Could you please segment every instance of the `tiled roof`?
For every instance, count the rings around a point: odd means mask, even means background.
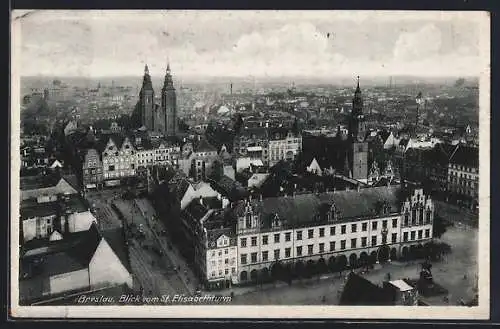
[[[39,240],[33,240],[28,242],[23,245],[21,264],[21,271],[30,273],[33,265],[36,261],[41,259],[42,276],[48,277],[59,274],[67,273],[87,268],[102,238],[94,222],[88,231],[79,232],[66,235],[64,239],[55,241]]]
[[[377,216],[383,203],[390,207],[389,213],[399,212],[401,207],[402,195],[400,192],[400,186],[366,188],[359,191],[355,190],[321,193],[323,194],[302,194],[294,196],[265,198],[262,201],[256,200],[252,202],[253,207],[262,214],[264,226],[269,227],[269,219],[274,217],[277,214],[280,219],[286,222],[286,225],[294,227],[304,224],[324,220],[317,217],[321,208],[325,205],[330,205],[334,204],[338,213],[338,220],[345,220],[370,216]],[[246,201],[241,201],[235,206],[234,211],[236,216],[241,216],[245,206]]]
[[[362,306],[375,305],[393,305],[394,303],[391,295],[386,292],[383,288],[376,285],[355,273],[351,272],[345,285],[340,298],[340,305],[358,305]]]
[[[217,151],[217,149],[212,145],[204,138],[197,143],[197,144],[195,148],[196,152],[210,152]]]
[[[450,163],[464,166],[474,168],[479,168],[479,149],[476,147],[474,147],[458,144],[455,150],[452,154],[450,159]]]

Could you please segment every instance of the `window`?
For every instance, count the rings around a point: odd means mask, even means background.
[[[357,231],[357,224],[351,224],[351,232],[354,233]]]
[[[356,248],[357,240],[358,239],[355,238],[351,239],[351,248]]]
[[[398,223],[398,219],[397,218],[393,218],[395,219],[392,219],[392,226],[393,228],[397,228]]]
[[[275,250],[274,251],[274,260],[278,260],[280,256],[280,251],[281,250],[277,249]]]
[[[298,246],[297,248],[296,246],[296,251],[297,257],[303,256],[302,255],[302,246]]]
[[[257,261],[257,252],[253,252],[252,254],[251,252],[251,261],[252,263],[256,263]]]
[[[391,238],[391,243],[397,243],[397,233],[392,233]]]
[[[361,240],[361,245],[362,247],[366,247],[367,245],[367,237],[362,237]]]
[[[418,238],[419,240],[422,239],[423,231],[424,230],[419,230],[418,233]]]
[[[333,226],[331,227],[330,228],[330,236],[334,236],[336,233],[336,228],[337,227]]]
[[[110,171],[114,171],[115,170],[115,166],[114,165],[110,165],[108,169]]]
[[[268,261],[268,251],[263,251],[262,254],[262,261]]]
[[[373,221],[375,222],[372,222],[372,230],[377,230],[377,226],[378,222],[377,221]]]
[[[242,254],[241,257],[241,264],[243,265],[247,264],[247,256],[246,254]]]
[[[404,217],[404,225],[405,227],[409,225],[409,213],[407,212],[405,212]]]
[[[319,253],[323,253],[324,251],[324,243],[320,243],[319,246]]]
[[[274,243],[279,243],[280,241],[280,234],[278,233],[276,234],[274,234]]]
[[[416,225],[416,218],[417,216],[416,209],[413,209],[412,212],[412,224],[411,224],[412,226]]]
[[[325,228],[324,230],[324,228],[320,228],[319,231],[319,237],[324,237]]]
[[[371,240],[371,244],[372,246],[376,246],[377,244],[377,236],[372,236]]]
[[[388,228],[387,227],[387,220],[383,220],[382,223],[383,230],[384,229]]]
[[[288,232],[286,233],[285,234],[285,241],[288,242],[291,240],[291,234],[292,233]]]
[[[225,275],[228,275],[229,273],[229,271],[226,267],[225,271]]]
[[[429,238],[430,236],[430,229],[426,229],[425,232],[425,238]]]
[[[211,274],[212,277],[215,277],[216,276],[216,272],[214,271],[212,271]]]
[[[242,238],[240,241],[241,248],[242,247],[246,247],[247,245],[247,240],[246,238]]]
[[[302,240],[302,231],[297,231],[296,233],[297,237],[296,240]]]
[[[222,276],[222,270],[219,270],[219,276]]]
[[[382,244],[386,244],[387,242],[387,237],[384,233],[384,235],[382,235]]]
[[[335,241],[331,241],[330,244],[330,251],[335,251],[336,242]]]
[[[341,234],[346,234],[346,225],[342,225],[341,228]]]
[[[365,232],[367,231],[367,223],[362,223],[362,231]]]
[[[262,243],[263,245],[267,245],[268,243],[268,237],[269,236],[266,235],[262,236]]]
[[[222,256],[222,251],[219,251],[218,254],[220,256]]]
[[[404,232],[403,235],[403,241],[406,242],[408,241],[408,232]]]
[[[225,264],[229,264],[229,259],[226,258],[224,261]]]
[[[228,254],[228,250],[227,247],[224,251],[225,254]],[[225,241],[225,244],[227,244],[227,241]]]
[[[429,210],[427,210],[426,215],[426,224],[427,224],[431,222],[431,211]]]
[[[415,240],[415,231],[411,231],[410,236],[410,240]]]
[[[309,244],[311,245],[308,245],[308,255],[312,255],[313,253],[313,244]]]
[[[287,248],[285,248],[285,258],[287,258],[291,257],[291,248],[289,247]]]
[[[314,230],[313,229],[309,229],[308,232],[308,237],[309,239],[313,238],[314,234]]]
[[[341,250],[345,250],[346,246],[346,240],[341,240]]]

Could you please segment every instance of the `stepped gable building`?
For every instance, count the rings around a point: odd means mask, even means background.
[[[353,107],[348,122],[348,131],[347,135],[343,134],[339,126],[335,137],[317,136],[304,136],[303,141],[304,161],[303,166],[307,171],[321,173],[328,172],[335,173],[340,173],[346,176],[363,182],[367,182],[369,164],[368,158],[369,150],[367,136],[371,135],[366,128],[365,118],[363,112],[363,103],[358,76],[358,81],[353,100]]]
[[[134,114],[138,125],[144,127],[149,131],[159,133],[165,136],[176,136],[177,132],[177,116],[176,93],[169,64],[168,63],[163,87],[161,91],[161,104],[155,103],[155,94],[147,64],[145,70],[142,87],[139,96],[139,101]]]

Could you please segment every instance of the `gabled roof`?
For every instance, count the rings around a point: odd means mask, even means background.
[[[202,138],[197,144],[195,147],[195,151],[198,152],[213,152],[218,150],[212,145],[204,138]]]
[[[318,218],[319,211],[324,204],[330,205],[334,204],[337,212],[338,220],[346,220],[372,216],[376,216],[381,206],[385,203],[390,213],[400,212],[402,197],[400,185],[397,186],[368,188],[361,189],[360,191],[355,190],[321,193],[323,194],[300,194],[295,196],[266,198],[261,201],[257,200],[252,201],[252,205],[262,216],[263,223],[266,228],[270,226],[269,218],[273,217],[277,214],[280,219],[284,220],[287,226],[295,227],[304,224],[323,220],[323,218]],[[238,217],[242,215],[247,201],[241,201],[234,207],[234,214]]]
[[[376,285],[364,278],[352,272],[351,272],[345,285],[340,298],[340,305],[358,305],[362,306],[377,305],[394,305],[391,295],[387,293],[384,289]]]
[[[66,235],[64,239],[55,241],[41,240],[33,240],[26,242],[23,246],[21,262],[21,272],[32,272],[33,263],[41,262],[42,276],[49,277],[54,275],[67,273],[87,268],[102,238],[94,222],[88,231],[79,232]]]
[[[479,148],[475,147],[458,144],[455,150],[452,154],[450,158],[450,163],[464,166],[474,168],[479,168]]]

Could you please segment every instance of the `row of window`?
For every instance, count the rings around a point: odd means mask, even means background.
[[[269,242],[269,235],[262,235],[262,244],[266,246]],[[307,238],[310,239],[314,238],[314,229],[307,229]],[[351,233],[356,233],[358,230],[358,224],[350,224]],[[296,240],[299,241],[303,239],[303,231],[296,231]],[[280,243],[280,233],[275,233],[273,236],[274,243]],[[368,222],[364,222],[366,223],[361,223],[361,232],[366,232],[368,229]],[[347,225],[340,225],[340,234],[347,234]],[[240,243],[240,247],[247,247],[247,238],[241,238]],[[257,237],[255,236],[250,238],[251,246],[257,246]],[[319,228],[318,233],[319,237],[325,237],[325,228]],[[285,237],[285,242],[291,241],[291,232],[284,233]],[[330,230],[330,236],[334,236],[336,233],[336,227],[331,225]],[[378,230],[378,221],[372,221],[372,230]],[[388,220],[382,220],[382,228],[387,230],[388,224]],[[392,227],[397,228],[398,223],[398,219],[394,218],[392,221]]]
[[[475,168],[473,168],[465,166],[453,164],[450,164],[451,168],[453,168],[462,171],[470,172],[475,173],[477,171],[479,171]]]
[[[423,239],[424,230],[410,231],[410,241],[408,238],[408,232],[404,232],[403,237],[403,241],[405,242]],[[296,246],[296,257],[315,254],[314,244],[309,244],[306,251],[303,246]],[[248,258],[248,254],[241,254],[240,259],[242,265],[246,265],[250,260],[250,263],[258,263],[258,252],[251,252],[249,261]],[[358,245],[358,239],[354,238],[350,239],[350,249],[354,249],[360,247],[368,247],[367,237],[360,238],[361,243]],[[270,261],[269,255],[270,257],[269,251],[262,251],[261,256],[262,262]],[[325,243],[319,243],[318,248],[316,253],[322,253],[326,252]],[[329,244],[329,252],[336,252],[336,241],[331,241]],[[291,258],[291,247],[284,248],[284,258]],[[275,249],[273,254],[274,258],[271,260],[279,260],[281,251],[280,249]],[[378,236],[371,236],[371,247],[377,246],[378,240]],[[347,240],[340,240],[340,250],[347,250]],[[397,243],[397,233],[391,233],[391,244]],[[383,234],[381,241],[382,245],[387,243],[387,237]],[[425,229],[425,238],[430,238],[430,229]]]
[[[223,276],[223,274],[225,275],[229,275],[229,269],[226,268],[224,271],[220,270],[218,271],[218,275],[219,277]],[[231,269],[231,273],[233,276],[236,272],[236,269],[237,268],[233,267]],[[216,277],[217,273],[214,271],[211,272],[211,276],[212,278]]]
[[[116,172],[104,173],[104,178],[111,178],[126,177],[131,176],[135,174],[134,171],[127,171],[129,172],[119,171],[121,172]]]
[[[230,259],[225,257],[224,262],[225,265],[229,265],[233,266],[235,263],[235,259],[234,257]],[[212,260],[211,263],[212,268],[216,266],[217,264],[218,263],[214,260]],[[218,262],[219,266],[222,266],[222,259],[219,259]]]

